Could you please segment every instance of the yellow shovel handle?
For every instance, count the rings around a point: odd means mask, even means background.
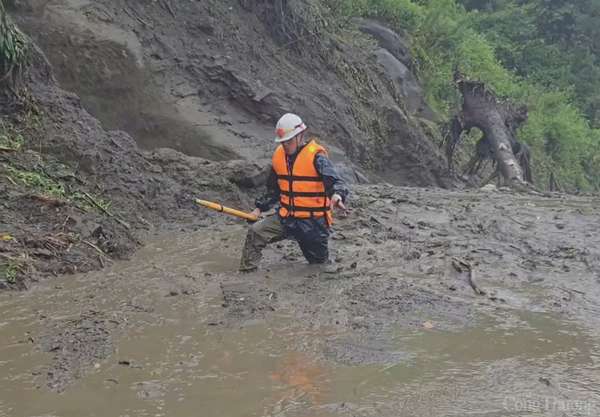
[[[205,207],[212,209],[216,211],[222,212],[241,218],[254,222],[258,220],[258,217],[246,212],[241,211],[224,206],[220,204],[204,200],[196,199],[196,203]]]

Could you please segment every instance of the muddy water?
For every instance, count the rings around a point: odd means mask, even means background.
[[[279,298],[275,307],[260,315],[260,304],[230,312],[232,301],[223,289],[261,283],[258,276],[239,276],[234,272],[243,229],[238,226],[225,226],[218,241],[208,239],[204,233],[161,237],[139,252],[131,261],[116,264],[102,272],[62,278],[43,284],[28,293],[0,295],[0,416],[317,416],[548,415],[598,415],[600,402],[600,340],[587,329],[555,315],[512,309],[487,310],[466,325],[442,330],[436,321],[425,321],[419,326],[394,325],[386,335],[390,360],[348,364],[331,359],[321,350],[333,338],[346,336],[349,328],[337,328],[325,320],[311,322],[297,319],[303,307],[284,301],[294,297],[283,290],[289,281],[309,278],[318,286],[330,281],[318,275],[296,276],[306,269],[291,266],[288,276],[266,278],[280,283],[272,285],[267,299]],[[242,303],[253,298],[253,292],[238,296]],[[280,256],[273,249],[266,258]]]

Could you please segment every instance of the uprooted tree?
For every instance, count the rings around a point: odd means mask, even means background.
[[[454,153],[461,140],[463,132],[468,132],[474,128],[480,129],[483,135],[476,145],[475,154],[468,163],[466,168],[465,173],[471,176],[476,175],[481,171],[482,163],[487,160],[492,160],[496,167],[494,174],[485,183],[497,176],[501,175],[507,185],[520,187],[533,182],[530,164],[530,152],[527,146],[517,141],[516,132],[519,126],[527,120],[527,106],[516,107],[510,103],[500,101],[493,92],[486,88],[484,83],[477,81],[467,80],[461,73],[455,72],[455,80],[463,98],[462,108],[459,114],[452,119],[448,127],[445,137],[446,153],[450,170],[453,170],[453,161]]]

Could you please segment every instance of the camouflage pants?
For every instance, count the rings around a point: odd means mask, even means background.
[[[329,258],[328,245],[329,231],[324,218],[296,219],[290,218],[282,220],[277,214],[265,218],[253,224],[248,231],[240,264],[240,271],[251,271],[256,269],[262,257],[262,251],[269,244],[289,238],[295,239],[299,244],[303,254],[309,263],[326,263]]]

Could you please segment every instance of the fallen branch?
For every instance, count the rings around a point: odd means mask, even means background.
[[[145,26],[150,26],[150,24],[137,15],[137,12],[135,12],[135,9],[132,13],[126,6],[124,9],[123,7],[124,12],[133,19],[137,20]]]
[[[471,265],[467,262],[463,260],[456,258],[452,258],[452,263],[455,269],[459,272],[466,272],[468,273],[467,277],[467,281],[470,286],[477,295],[486,295],[486,292],[480,288],[476,285],[475,280],[473,269]]]
[[[514,222],[526,228],[528,228],[532,226],[531,224],[525,224],[518,221],[510,216],[506,215],[503,216]]]
[[[10,182],[15,186],[19,186],[18,185],[10,176],[5,176],[9,181]]]
[[[127,223],[111,213],[104,207],[95,200],[90,194],[86,192],[82,192],[82,193],[90,202],[104,213],[109,217],[115,219],[118,223],[122,225],[127,229],[129,230],[131,226]]]
[[[586,292],[580,291],[581,290],[570,289],[562,287],[556,287],[563,291],[570,293],[576,293],[582,295],[586,295]]]
[[[63,200],[43,195],[33,194],[32,193],[31,198],[49,206],[54,207],[58,207],[64,205],[66,202]]]
[[[481,183],[481,186],[484,186],[491,182],[493,179],[497,178],[499,174],[499,170],[497,169],[495,169],[493,173],[486,179]]]
[[[113,215],[104,207],[95,200],[89,193],[85,192],[81,193],[95,206],[108,216],[111,217],[113,217]]]
[[[99,247],[92,243],[86,240],[82,240],[81,242],[89,246],[99,253],[99,254],[108,259],[110,259],[106,254],[106,253],[102,251]]]
[[[172,16],[174,18],[176,18],[176,16],[172,7],[168,0],[163,0],[162,3],[163,5]]]

